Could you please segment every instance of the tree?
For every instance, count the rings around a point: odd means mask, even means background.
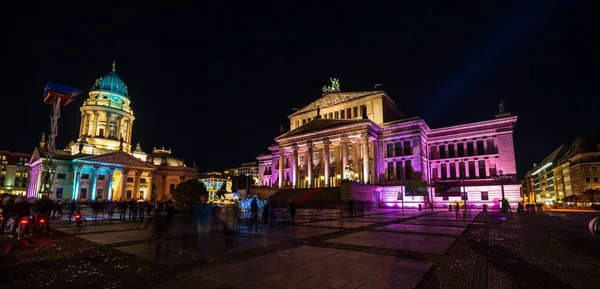
[[[202,195],[209,195],[203,183],[200,182],[196,179],[192,179],[181,183],[177,185],[175,189],[172,193],[173,198],[179,203],[186,203],[198,201]]]

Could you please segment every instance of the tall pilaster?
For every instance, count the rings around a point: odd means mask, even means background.
[[[345,136],[341,139],[342,160],[342,165],[343,179],[349,179],[353,177],[354,176],[350,176],[346,175],[346,168],[348,165],[348,146],[349,138]]]
[[[78,199],[79,193],[80,178],[82,166],[80,165],[75,165],[74,168],[74,178],[73,185],[72,200],[74,201]]]
[[[94,137],[98,136],[97,131],[98,133],[99,114],[98,112],[94,112],[94,116],[93,131],[91,134],[92,137]]]
[[[97,166],[93,168],[93,172],[92,187],[90,194],[91,196],[90,200],[96,200],[96,195],[97,183],[99,168]]]
[[[369,137],[368,133],[364,133],[361,137],[363,142],[362,151],[363,149],[363,181],[366,185],[370,183],[369,173],[370,169],[369,166],[370,162],[369,151]]]
[[[119,140],[123,137],[122,134],[122,121],[123,117],[122,116],[118,116],[120,117],[117,117],[117,125],[116,132],[117,130],[116,137],[117,135],[117,140]]]
[[[295,143],[292,147],[293,151],[292,164],[292,182],[293,188],[297,188],[298,182],[298,147]]]
[[[139,170],[135,172],[135,177],[134,182],[135,180],[134,191],[132,197],[134,200],[139,198],[139,192],[140,180],[141,174],[144,172]]]
[[[107,197],[106,199],[110,201],[112,200],[113,194],[112,190],[113,176],[115,169],[116,168],[109,168],[108,174],[109,172],[108,179],[107,193]]]
[[[127,196],[126,192],[127,184],[127,178],[129,171],[129,169],[123,169],[121,173],[122,175],[122,181],[121,186],[122,184],[120,200],[126,200]]]
[[[133,120],[129,120],[128,130],[127,135],[128,133],[127,137],[126,142],[130,144],[131,144],[132,128],[133,124]]]
[[[312,177],[313,171],[313,146],[312,142],[308,142],[307,145],[307,168],[308,174],[307,172],[308,179],[308,183],[307,187],[310,188],[313,186],[313,175]]]
[[[330,173],[329,167],[330,163],[329,160],[330,156],[330,152],[329,147],[331,143],[328,139],[323,142],[324,146],[324,153],[323,151],[324,158],[323,162],[324,166],[324,183],[325,187],[329,187],[330,183],[329,179],[330,175],[328,174]]]
[[[279,147],[279,161],[278,159],[279,164],[278,179],[279,188],[283,188],[284,168],[284,151],[283,147]]]
[[[85,119],[85,115],[82,111],[81,115],[80,128],[79,136],[82,136],[84,131]]]
[[[151,200],[152,194],[152,177],[149,175],[147,178],[147,187],[145,191],[145,195],[144,199],[147,200]]]

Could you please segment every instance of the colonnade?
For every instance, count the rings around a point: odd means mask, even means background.
[[[110,137],[111,130],[111,120],[115,118],[116,124],[114,129],[115,133],[113,137],[119,141],[122,137],[126,143],[131,143],[131,133],[134,119],[130,117],[121,115],[121,114],[102,111],[82,111],[81,116],[81,120],[79,136],[103,137],[106,138]],[[104,132],[101,136],[99,132],[100,129],[99,124],[101,120],[104,120]]]

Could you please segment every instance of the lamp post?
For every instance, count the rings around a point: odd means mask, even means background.
[[[502,200],[502,206],[503,204],[502,210],[504,211],[507,209],[505,208],[504,207],[505,196],[504,189],[504,184],[511,180],[512,175],[510,174],[508,174],[504,175],[503,170],[500,170],[499,172],[499,176],[496,176],[495,179],[499,182],[501,186]]]

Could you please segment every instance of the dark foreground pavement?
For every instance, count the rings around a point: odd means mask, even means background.
[[[197,246],[198,240],[189,223],[177,221],[163,242],[159,242],[136,222],[105,221],[91,222],[86,230],[78,231],[66,220],[54,223],[54,234],[21,241],[4,236],[0,237],[0,288],[240,288],[445,288],[597,288],[600,283],[600,244],[588,234],[587,223],[599,213],[547,213],[543,215],[505,216],[497,212],[470,212],[467,217],[456,220],[452,212],[378,210],[370,217],[341,219],[336,211],[299,210],[298,225],[275,228],[264,227],[257,233],[242,232],[235,240],[235,249],[226,248],[219,235],[214,235],[203,241],[206,245]]]

